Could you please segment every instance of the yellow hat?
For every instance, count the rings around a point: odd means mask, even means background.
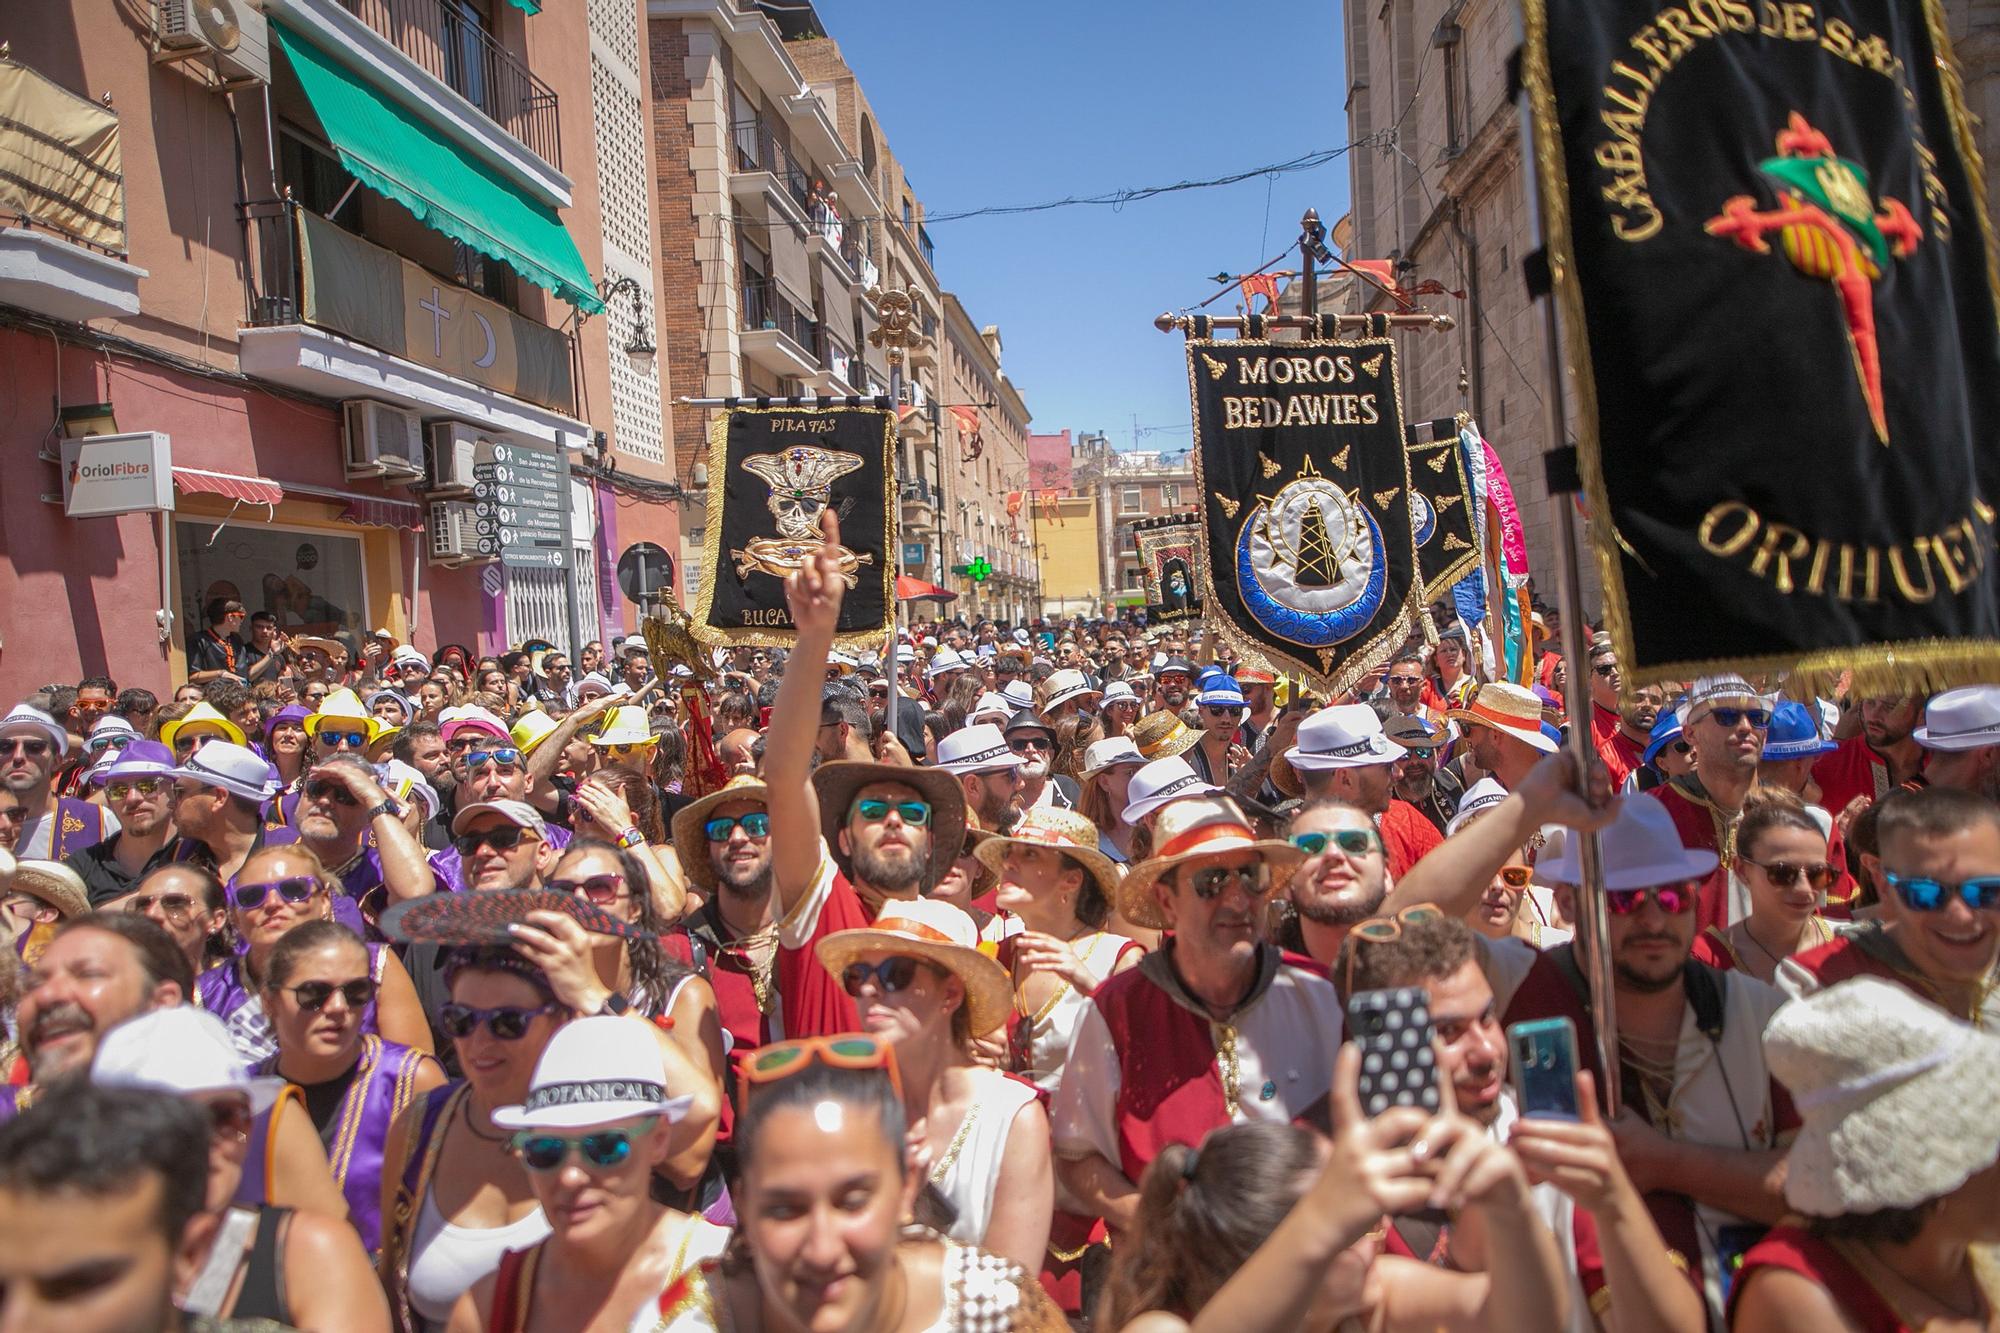
[[[369,745],[379,739],[385,727],[384,723],[368,712],[356,692],[348,688],[340,688],[331,692],[322,700],[317,711],[304,719],[303,726],[308,736],[316,737],[321,727],[330,722],[339,725],[360,724],[366,732]]]
[[[171,749],[177,735],[187,728],[204,726],[216,729],[236,745],[246,745],[246,739],[240,727],[204,700],[196,703],[182,718],[162,724],[159,733],[159,740]]]
[[[511,728],[511,737],[524,756],[533,753],[540,743],[556,730],[559,724],[546,711],[535,709],[521,715]]]
[[[627,705],[613,708],[599,733],[590,739],[593,745],[604,747],[624,745],[649,745],[657,742],[657,736],[652,732],[644,709]]]

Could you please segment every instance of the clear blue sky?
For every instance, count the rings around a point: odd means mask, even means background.
[[[814,0],[822,21],[861,81],[881,127],[930,215],[1213,178],[1339,146],[1347,141],[1339,1],[1045,0]],[[1133,423],[1171,428],[1142,438],[1140,447],[1176,449],[1188,445],[1189,402],[1181,339],[1154,330],[1153,316],[1199,302],[1219,290],[1209,275],[1251,271],[1297,236],[1299,216],[1311,205],[1330,226],[1348,207],[1348,166],[1342,158],[1314,169],[1136,202],[930,224],[940,283],[960,297],[975,323],[1000,325],[1007,375],[1022,390],[1038,432],[1103,430],[1120,447],[1131,448]],[[1234,314],[1233,294],[1208,309]]]

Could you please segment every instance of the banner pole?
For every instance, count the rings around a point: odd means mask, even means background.
[[[1569,672],[1564,702],[1568,720],[1567,745],[1575,762],[1579,794],[1589,799],[1592,762],[1590,700],[1575,499],[1581,490],[1576,451],[1567,441],[1560,331],[1552,286],[1552,271],[1537,174],[1526,191],[1529,227],[1541,248],[1524,262],[1530,296],[1540,309],[1543,359],[1542,405],[1548,449],[1544,456],[1547,489],[1555,515],[1555,550],[1562,629],[1562,650]],[[1601,1074],[1598,1080],[1607,1118],[1618,1114],[1621,1065],[1599,834],[1571,830],[1567,836],[1578,840],[1577,942],[1580,947]],[[1538,161],[1533,120],[1525,87],[1515,87],[1522,143],[1529,145],[1528,164]],[[1526,57],[1525,18],[1517,4],[1517,70]],[[1533,636],[1524,622],[1525,655],[1533,652]]]

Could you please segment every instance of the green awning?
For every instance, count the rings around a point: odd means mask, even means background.
[[[516,7],[530,15],[538,15],[541,11],[541,5],[540,0],[510,0]]]
[[[403,205],[428,226],[502,263],[588,314],[605,309],[585,263],[554,209],[529,197],[490,166],[458,147],[393,98],[367,84],[319,47],[274,21],[270,26],[284,50],[315,113],[345,168],[360,182]]]

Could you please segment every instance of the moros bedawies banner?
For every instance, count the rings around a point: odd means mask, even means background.
[[[1769,671],[1798,668],[1807,686],[1852,666],[1863,688],[1904,689],[1993,677],[2000,660],[2000,587],[1991,560],[2000,495],[2000,280],[1961,88],[1947,56],[1941,0],[1523,0],[1527,39],[1524,63],[1552,270],[1578,393],[1580,462],[1611,628],[1630,681],[1687,678],[1718,665]]]
[[[1194,416],[1196,483],[1207,556],[1201,563],[1201,592],[1207,617],[1251,664],[1277,672],[1304,672],[1324,694],[1339,694],[1400,645],[1412,625],[1411,590],[1418,578],[1395,344],[1387,336],[1349,341],[1274,342],[1248,339],[1189,339],[1187,349]]]

